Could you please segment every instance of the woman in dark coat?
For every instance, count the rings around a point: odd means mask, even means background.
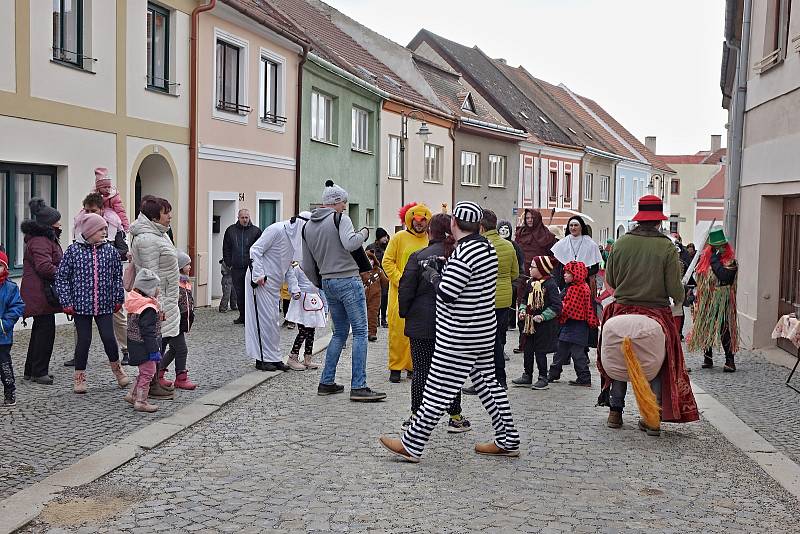
[[[421,405],[425,383],[430,369],[435,343],[436,294],[434,288],[422,275],[424,268],[420,266],[420,262],[439,259],[439,270],[444,264],[443,259],[448,258],[455,248],[455,241],[449,233],[450,223],[450,215],[439,213],[432,217],[428,228],[429,246],[411,254],[403,272],[399,285],[398,294],[399,314],[405,321],[404,334],[410,338],[411,353],[414,371],[412,382],[412,414],[403,424],[403,428],[411,424],[414,415]],[[448,410],[450,417],[448,425],[448,432],[464,432],[470,430],[470,422],[461,415],[461,393],[459,392]]]
[[[515,241],[521,247],[524,254],[524,265],[530,266],[535,256],[553,256],[552,247],[558,241],[550,230],[544,225],[541,213],[532,209],[524,209],[523,224],[516,229]]]
[[[31,218],[22,222],[21,229],[24,235],[24,244],[23,273],[20,292],[25,305],[24,318],[34,317],[24,370],[24,378],[42,384],[49,385],[54,382],[49,372],[49,365],[53,350],[55,334],[55,314],[62,311],[57,299],[53,284],[63,253],[59,240],[61,233],[61,214],[55,209],[46,205],[42,198],[32,198],[29,203]]]

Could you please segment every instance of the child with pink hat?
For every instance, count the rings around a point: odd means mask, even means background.
[[[129,229],[130,225],[125,208],[118,191],[113,186],[111,180],[108,175],[108,169],[103,167],[99,167],[95,169],[95,191],[101,194],[104,200],[104,208],[111,208],[119,217],[122,223],[122,228],[126,233]]]

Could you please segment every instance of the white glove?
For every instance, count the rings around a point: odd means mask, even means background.
[[[370,231],[369,233],[369,229],[367,227],[363,227],[360,231],[360,232],[364,237],[365,242],[369,237]]]

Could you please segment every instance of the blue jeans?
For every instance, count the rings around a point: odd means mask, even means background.
[[[323,279],[323,289],[327,298],[333,324],[334,332],[327,349],[324,367],[320,381],[321,384],[331,385],[335,382],[336,370],[341,353],[351,328],[353,333],[351,389],[359,389],[367,387],[366,380],[366,366],[368,335],[366,301],[364,287],[360,277]]]

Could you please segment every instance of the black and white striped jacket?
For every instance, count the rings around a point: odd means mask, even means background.
[[[495,297],[498,267],[498,259],[494,248],[488,240],[478,234],[472,234],[461,239],[442,271],[441,278],[437,288],[436,343],[437,350],[455,353],[475,353],[493,349],[496,330]]]

